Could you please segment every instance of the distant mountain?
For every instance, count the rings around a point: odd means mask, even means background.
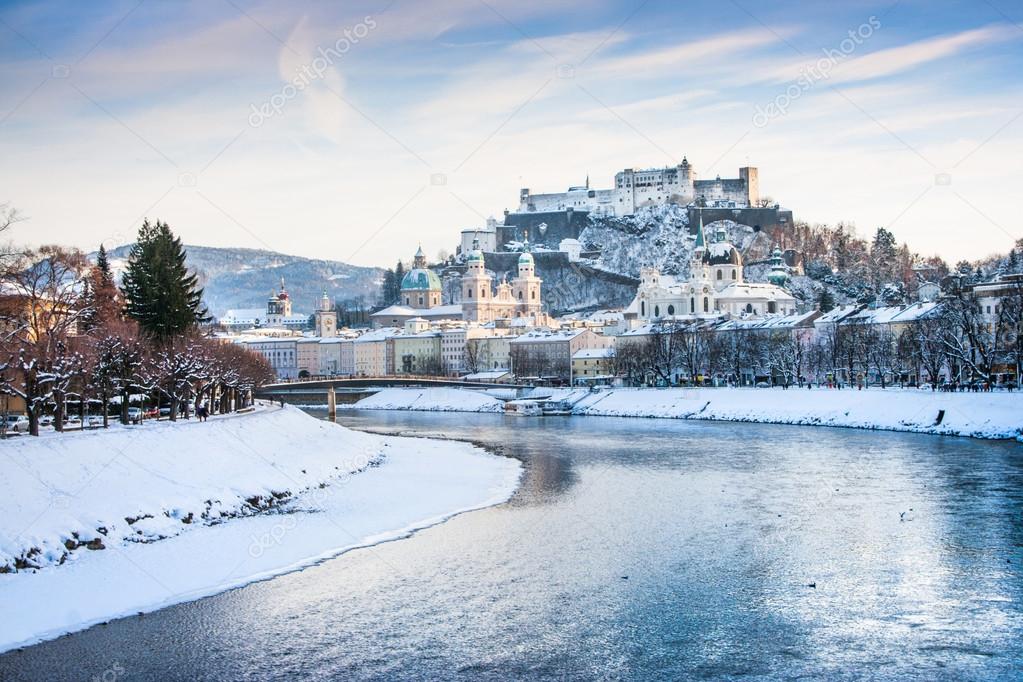
[[[198,273],[205,292],[205,302],[213,316],[220,316],[230,308],[264,308],[270,292],[278,289],[282,278],[293,302],[294,313],[311,313],[318,303],[324,289],[332,300],[338,301],[362,297],[368,305],[376,302],[384,270],[379,268],[355,266],[337,261],[307,259],[266,250],[239,248],[220,248],[186,245],[188,266]],[[124,245],[107,251],[112,266],[118,278],[124,269],[131,245]]]

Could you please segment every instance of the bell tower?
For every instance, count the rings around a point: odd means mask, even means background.
[[[337,313],[333,308],[324,288],[320,301],[319,306],[315,314],[315,335],[318,337],[332,337],[336,335],[337,327]]]
[[[518,258],[518,276],[512,281],[512,292],[516,305],[516,314],[520,317],[537,316],[541,311],[541,288],[542,280],[535,275],[535,263],[532,254],[525,252]]]

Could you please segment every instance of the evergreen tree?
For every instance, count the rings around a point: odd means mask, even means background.
[[[827,313],[835,307],[835,301],[833,296],[828,288],[824,287],[822,289],[818,299],[818,309],[823,313]]]
[[[86,281],[83,293],[83,304],[82,327],[83,331],[88,332],[108,326],[110,322],[120,317],[120,297],[109,262],[105,247],[101,243],[97,256],[97,260]]]
[[[132,246],[122,284],[126,315],[138,322],[142,331],[161,343],[210,319],[202,303],[202,289],[198,287],[198,277],[189,272],[185,264],[186,255],[179,238],[175,237],[167,224],[159,221],[152,225],[146,219],[139,231],[137,242]]]
[[[391,303],[400,303],[401,289],[402,282],[406,273],[403,263],[399,260],[395,268],[395,284],[393,293]]]
[[[1017,251],[1014,249],[1009,252],[1006,263],[1006,274],[1017,274],[1020,270],[1020,259]]]
[[[393,269],[387,269],[384,274],[384,278],[381,288],[381,304],[385,305],[389,305],[393,303],[393,293],[395,290],[395,274]]]

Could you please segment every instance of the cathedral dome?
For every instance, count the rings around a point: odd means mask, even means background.
[[[742,266],[742,261],[741,254],[733,245],[727,242],[717,242],[709,245],[705,258],[709,265],[725,265]]]
[[[442,285],[440,279],[433,271],[425,268],[416,268],[409,271],[402,280],[401,285],[401,290],[442,290]]]
[[[518,265],[534,265],[534,260],[531,254],[527,252],[523,252],[520,256],[518,260]]]
[[[467,257],[467,262],[471,263],[476,262],[484,262],[484,257],[482,251],[478,249],[473,249],[475,250],[470,251]]]

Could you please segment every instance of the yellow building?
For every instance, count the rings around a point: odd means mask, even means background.
[[[614,370],[613,366],[615,354],[615,348],[586,348],[575,352],[572,357],[572,384],[596,383],[600,380],[613,380]]]

